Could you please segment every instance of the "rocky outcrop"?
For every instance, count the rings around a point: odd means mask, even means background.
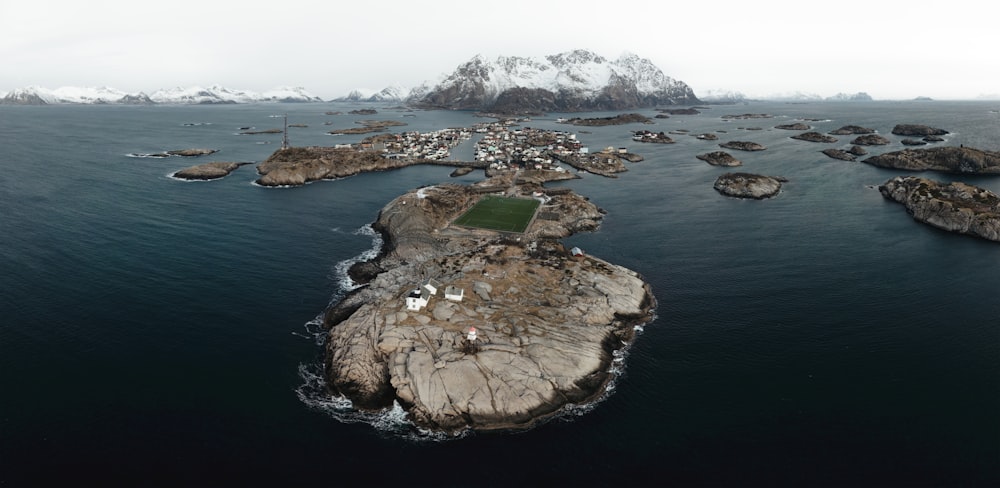
[[[646,130],[640,130],[633,133],[632,141],[648,143],[671,144],[676,142],[662,131],[657,133]]]
[[[805,131],[809,130],[813,127],[803,123],[799,122],[798,123],[788,124],[784,124],[775,126],[776,129],[788,130]]]
[[[762,199],[771,197],[779,193],[783,182],[787,182],[786,178],[743,173],[725,173],[717,178],[713,188],[724,195],[739,198]]]
[[[958,182],[950,183],[942,183],[923,178],[908,176],[898,176],[879,186],[880,193],[886,198],[903,204],[914,219],[940,229],[982,238],[1000,243],[1000,197],[990,191],[971,185]]]
[[[212,149],[193,148],[191,149],[187,149],[175,150],[167,151],[166,154],[170,155],[188,157],[194,157],[213,154],[219,150]]]
[[[876,132],[875,129],[867,128],[861,126],[853,125],[847,125],[829,132],[833,135],[856,135],[873,134]]]
[[[888,145],[891,141],[882,136],[878,134],[865,134],[867,135],[862,135],[854,139],[851,143],[857,145],[867,146],[882,145]]]
[[[961,147],[939,147],[924,149],[906,149],[874,156],[862,161],[868,164],[884,168],[900,169],[910,171],[934,171],[967,174],[1000,174],[1000,152],[990,151]]]
[[[766,147],[758,143],[753,142],[741,141],[730,141],[725,143],[720,144],[720,147],[737,150],[748,151],[761,151],[766,149]]]
[[[176,178],[188,180],[210,180],[219,179],[227,176],[241,166],[251,163],[223,162],[211,162],[200,165],[189,167],[175,172],[172,176]]]
[[[621,114],[614,116],[594,118],[572,118],[566,121],[567,124],[581,126],[600,126],[621,125],[633,123],[637,123],[650,124],[655,123],[649,118],[637,113],[631,113],[627,114]]]
[[[792,136],[790,138],[800,140],[811,142],[826,143],[833,143],[838,142],[836,138],[813,131],[809,132],[806,132]]]
[[[730,167],[741,166],[742,162],[725,151],[713,151],[713,152],[697,155],[696,158],[714,166]]]
[[[924,125],[914,124],[897,124],[892,130],[892,134],[904,136],[940,136],[948,134],[948,131]]]
[[[510,239],[491,231],[453,227],[448,223],[477,200],[481,188],[505,186],[507,182],[486,182],[479,186],[440,185],[409,192],[384,206],[374,226],[385,236],[385,246],[370,282],[327,311],[324,322],[329,329],[325,366],[328,388],[349,398],[357,409],[382,409],[397,401],[417,427],[439,431],[525,429],[571,405],[589,402],[603,394],[615,351],[633,340],[635,324],[648,321],[655,302],[648,286],[637,273],[590,256],[573,256],[553,238],[596,227],[603,213],[586,199],[567,191],[552,195],[526,234]],[[419,310],[408,309],[403,299],[429,278],[465,291],[461,301],[446,300],[441,289]],[[544,192],[539,187],[516,187],[515,193]],[[472,327],[478,332],[475,342],[467,339]]]
[[[831,149],[825,149],[821,152],[831,158],[846,161],[855,161],[857,156],[847,151],[839,149]]]
[[[397,169],[414,163],[410,161],[384,158],[381,153],[373,151],[359,151],[348,148],[314,147],[294,147],[276,151],[266,160],[256,166],[260,177],[256,183],[263,186],[296,186],[319,180],[341,178],[365,172]]]

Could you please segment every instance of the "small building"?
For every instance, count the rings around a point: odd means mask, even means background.
[[[408,310],[414,311],[418,311],[427,305],[430,297],[430,294],[426,287],[421,287],[411,291],[406,298],[406,306]]]
[[[578,247],[573,247],[570,252],[575,257],[579,257],[584,256],[584,254],[583,250]]]
[[[423,286],[423,288],[427,289],[430,295],[436,295],[437,291],[441,288],[442,284],[438,281],[430,277]]]
[[[445,298],[454,301],[461,302],[464,296],[464,289],[450,285],[445,288]]]

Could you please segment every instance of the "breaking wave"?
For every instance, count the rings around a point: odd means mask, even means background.
[[[383,246],[383,240],[381,235],[368,224],[352,232],[355,235],[371,237],[372,246],[358,255],[354,257],[338,262],[333,268],[331,272],[331,279],[338,284],[339,294],[334,300],[339,299],[342,295],[360,287],[348,274],[349,269],[356,263],[368,261],[377,257]]]
[[[417,442],[438,442],[466,437],[470,432],[463,432],[454,435],[424,430],[417,427],[408,420],[406,411],[396,402],[389,408],[379,411],[363,411],[355,409],[351,401],[345,397],[331,395],[327,390],[321,366],[316,364],[300,364],[298,371],[304,383],[295,390],[299,399],[311,408],[324,413],[343,423],[361,423],[370,425],[381,435]]]

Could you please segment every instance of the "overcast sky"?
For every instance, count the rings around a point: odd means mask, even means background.
[[[699,96],[711,90],[732,90],[756,97],[798,91],[826,96],[864,91],[877,99],[905,99],[923,95],[938,99],[969,99],[1000,92],[1000,29],[991,3],[972,0],[897,3],[873,0],[816,2],[774,0],[654,1],[505,0],[490,2],[435,0],[393,0],[330,2],[291,0],[257,2],[220,0],[125,1],[121,0],[0,1],[0,93],[33,85],[53,89],[65,86],[108,86],[130,92],[185,86],[218,84],[235,89],[263,91],[279,86],[300,86],[327,100],[357,89],[377,90],[390,85],[412,86],[450,72],[475,55],[541,56],[582,48],[612,59],[627,51],[651,60],[667,75],[689,84]]]

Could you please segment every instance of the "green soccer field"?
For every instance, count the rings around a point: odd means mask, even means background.
[[[526,198],[511,198],[486,195],[477,202],[472,208],[455,220],[455,225],[488,229],[500,231],[521,233],[527,228],[540,204],[538,200]]]

